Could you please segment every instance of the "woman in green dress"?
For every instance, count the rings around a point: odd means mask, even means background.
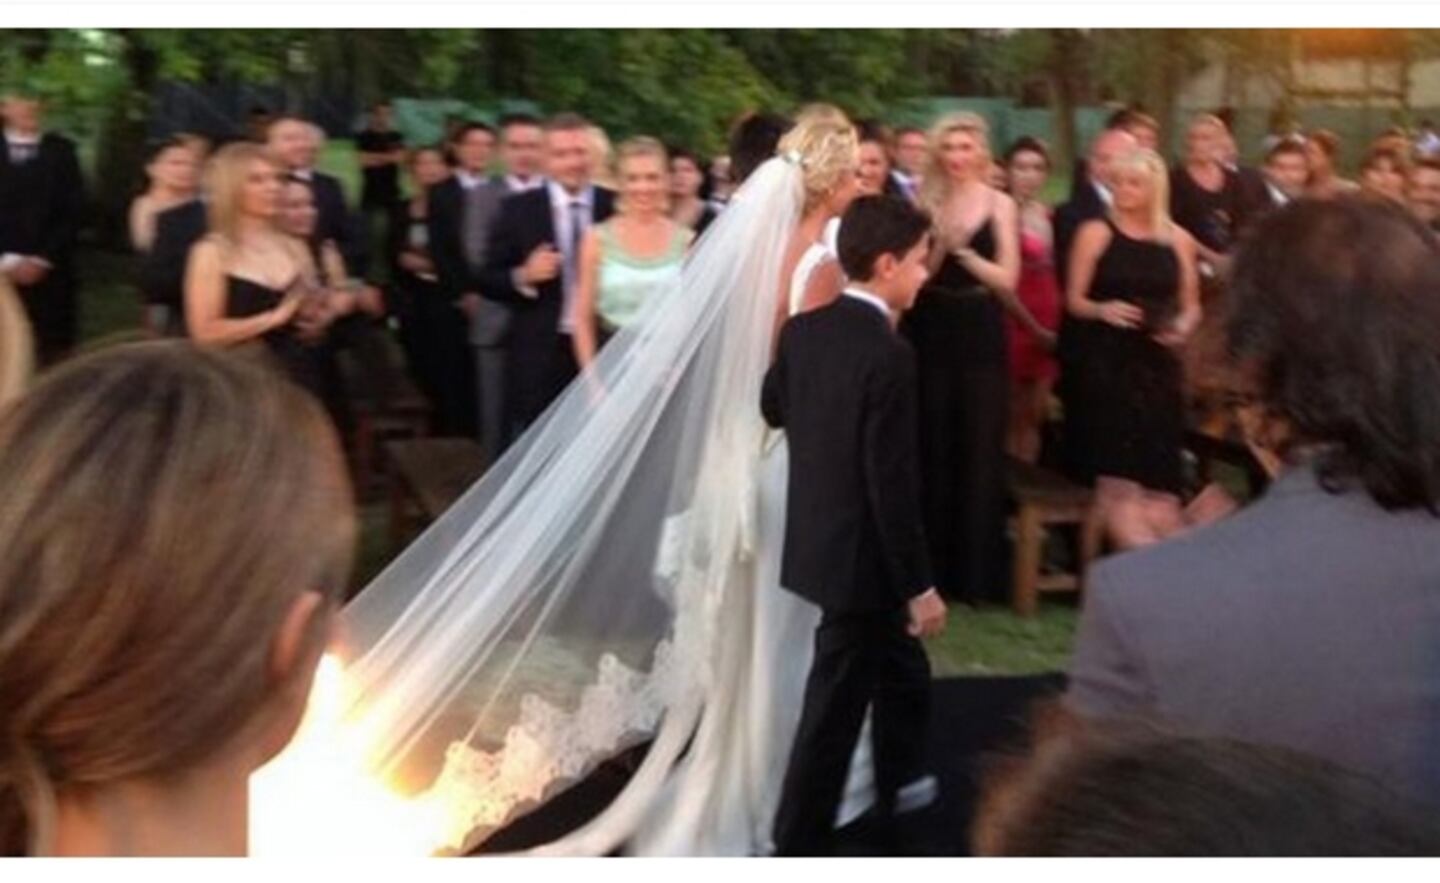
[[[651,298],[674,284],[679,276],[682,259],[694,233],[669,217],[668,205],[670,189],[668,159],[664,147],[655,138],[639,137],[623,143],[618,152],[617,174],[620,192],[615,216],[587,231],[581,247],[579,283],[573,307],[575,320],[572,340],[581,371],[588,369],[607,340],[636,317]]]

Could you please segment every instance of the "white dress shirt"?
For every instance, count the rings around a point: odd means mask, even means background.
[[[892,318],[892,313],[887,303],[876,295],[853,286],[843,290],[843,295],[863,302],[878,310],[888,321]]]
[[[512,193],[522,193],[544,186],[545,180],[541,175],[534,175],[527,179],[523,179],[513,174],[507,174],[504,179],[508,191]]]

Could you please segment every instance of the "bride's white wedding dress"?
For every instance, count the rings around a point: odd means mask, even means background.
[[[716,631],[724,664],[712,686],[705,717],[691,751],[677,767],[656,805],[630,843],[633,852],[644,855],[764,855],[772,851],[772,828],[791,748],[797,731],[821,608],[781,587],[780,575],[784,538],[790,449],[783,433],[772,431],[766,437],[756,488],[758,498],[757,543],[753,581],[721,608]],[[868,719],[856,750],[836,825],[855,821],[875,800]],[[798,314],[811,273],[835,256],[821,243],[811,244],[798,262],[788,285],[788,314]]]
[[[788,450],[758,413],[785,253],[804,204],[802,158],[791,156],[763,163],[688,255],[674,289],[656,297],[601,352],[590,375],[573,385],[500,461],[347,607],[345,667],[325,705],[337,724],[333,734],[289,755],[302,767],[329,764],[330,780],[353,786],[272,791],[253,802],[252,817],[283,828],[298,814],[308,852],[465,852],[517,816],[554,797],[615,753],[648,740],[651,746],[622,793],[582,829],[534,851],[543,854],[601,855],[625,846],[644,854],[764,854],[808,675],[818,609],[779,588]],[[870,802],[868,738],[862,738],[841,820],[853,817]],[[821,253],[810,251],[791,280],[792,310]],[[357,841],[358,813],[373,817]]]

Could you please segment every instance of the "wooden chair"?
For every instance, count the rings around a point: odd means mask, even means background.
[[[439,517],[482,476],[486,465],[482,448],[473,440],[462,438],[419,438],[393,440],[385,443],[384,449],[389,466],[390,504],[389,536],[392,548],[398,552],[414,529]]]
[[[351,443],[352,456],[357,488],[362,496],[375,488],[378,445],[385,440],[398,437],[419,438],[428,435],[431,408],[426,398],[410,379],[397,346],[383,330],[373,326],[352,336],[353,346],[340,352],[340,364],[354,422]]]
[[[1040,592],[1082,591],[1086,569],[1097,554],[1101,537],[1100,526],[1093,516],[1093,494],[1091,490],[1075,484],[1058,474],[1042,467],[1011,459],[1009,466],[1009,484],[1016,511],[1011,522],[1014,545],[1012,588],[1013,607],[1018,616],[1031,617],[1037,612]],[[1041,574],[1042,557],[1046,528],[1052,526],[1073,526],[1078,534],[1076,569],[1073,573]]]

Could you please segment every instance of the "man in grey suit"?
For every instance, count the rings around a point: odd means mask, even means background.
[[[511,311],[503,302],[471,295],[461,305],[471,317],[469,342],[475,349],[480,436],[489,462],[494,462],[508,444],[504,429],[507,350]],[[538,188],[545,182],[541,172],[543,131],[540,119],[524,114],[513,114],[502,118],[500,130],[500,155],[506,173],[492,178],[485,187],[483,201],[485,240],[488,246],[491,227],[498,216],[502,199]],[[476,266],[483,266],[485,258],[483,254]]]
[[[1223,522],[1164,543],[1101,562],[1092,571],[1066,699],[1071,708],[1090,717],[1157,715],[1202,733],[1302,750],[1371,775],[1402,793],[1440,806],[1440,517],[1440,273],[1440,251],[1434,238],[1398,206],[1345,199],[1288,206],[1264,220],[1235,263],[1228,341],[1253,402],[1239,411],[1248,433],[1279,456],[1281,476],[1259,501]]]

